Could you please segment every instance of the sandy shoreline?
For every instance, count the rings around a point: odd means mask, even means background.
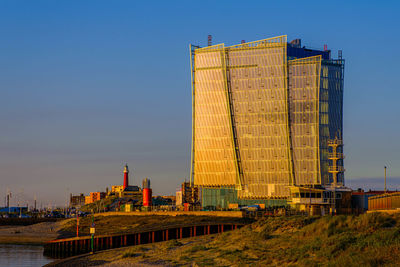
[[[166,241],[135,246],[122,247],[95,252],[94,254],[84,254],[57,260],[44,266],[48,267],[91,266],[98,266],[117,267],[121,266],[125,267],[138,266],[150,267],[175,266],[168,258],[172,255],[179,257],[181,251],[177,251],[177,247],[170,246],[176,243],[175,239],[170,241]],[[179,241],[179,250],[183,250],[194,246],[209,242],[215,239],[216,235],[209,236],[203,236],[181,239]],[[183,263],[182,266],[192,266],[192,263]],[[127,258],[126,255],[130,255]]]
[[[45,222],[26,226],[0,226],[0,244],[19,244],[42,245],[48,241],[55,239],[59,236],[58,230],[61,228],[62,222]]]

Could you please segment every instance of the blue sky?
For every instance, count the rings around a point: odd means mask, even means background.
[[[64,204],[68,194],[100,190],[122,182],[122,164],[128,162],[134,183],[140,183],[143,178],[149,177],[155,194],[172,194],[189,173],[191,122],[190,78],[188,44],[206,45],[208,33],[212,35],[214,43],[237,44],[242,40],[251,41],[286,34],[289,40],[301,37],[303,45],[322,49],[325,43],[335,56],[340,48],[346,61],[345,74],[344,138],[346,159],[346,181],[365,181],[365,187],[376,186],[376,178],[383,177],[383,166],[388,165],[388,178],[395,182],[390,186],[400,189],[400,124],[398,71],[399,53],[400,4],[395,1],[370,3],[362,1],[233,1],[36,1],[0,0],[0,198],[9,187],[14,193],[14,201],[32,201],[34,193],[43,205],[51,203]]]

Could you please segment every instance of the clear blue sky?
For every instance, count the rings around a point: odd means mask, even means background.
[[[122,164],[128,161],[134,183],[139,183],[146,176],[151,179],[153,190],[156,194],[173,194],[181,181],[188,177],[190,165],[191,107],[188,43],[206,45],[208,34],[212,34],[214,43],[223,42],[228,45],[286,34],[289,39],[301,38],[304,45],[321,49],[325,43],[336,58],[338,48],[342,49],[345,60],[345,99],[344,128],[346,181],[365,179],[382,177],[384,164],[388,165],[389,179],[400,181],[400,130],[399,87],[400,4],[395,1],[376,1],[372,4],[365,1],[101,1],[37,1],[0,0],[0,197],[4,199],[5,191],[10,187],[16,199],[32,200],[35,193],[39,202],[64,204],[68,194],[100,190],[122,182]],[[391,186],[399,188],[399,182],[393,182]]]

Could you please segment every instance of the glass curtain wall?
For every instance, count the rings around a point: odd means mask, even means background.
[[[229,72],[229,82],[232,95],[234,121],[237,131],[237,141],[239,149],[243,174],[243,190],[238,191],[240,198],[286,197],[289,193],[287,187],[289,185],[291,172],[290,167],[287,94],[287,57],[286,53],[287,43],[286,36],[282,36],[245,44],[227,47],[227,65]]]
[[[287,44],[286,35],[259,41],[226,47],[222,44],[193,50],[192,64],[193,86],[193,110],[192,171],[194,184],[206,188],[221,188],[231,200],[231,191],[237,192],[238,199],[264,199],[285,198],[289,196],[289,185],[328,185],[333,181],[328,171],[329,159],[328,141],[337,137],[342,140],[343,80],[343,60],[321,60],[321,55],[287,61]],[[340,174],[338,183],[343,182],[343,174]],[[343,160],[339,160],[338,165],[343,167]],[[206,196],[215,191],[204,191]]]
[[[295,185],[311,185],[320,184],[319,146],[319,95],[320,81],[321,55],[312,57],[299,59],[289,61],[289,95],[290,117],[291,136],[292,144]]]
[[[204,48],[196,49],[194,57],[194,113],[194,159],[194,184],[204,186],[232,186],[236,184],[237,173],[236,162],[232,138],[232,128],[230,124],[230,116],[229,107],[227,101],[227,94],[225,86],[224,45],[219,45]]]

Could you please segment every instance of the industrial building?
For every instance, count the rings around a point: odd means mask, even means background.
[[[369,211],[388,210],[400,210],[400,192],[386,192],[383,194],[368,197],[368,209]]]
[[[150,180],[146,177],[142,182],[143,200],[143,206],[146,207],[151,207],[152,205],[152,190],[150,184]]]
[[[199,188],[191,185],[190,183],[185,181],[185,182],[181,184],[181,188],[180,189],[176,191],[176,199],[175,204],[178,210],[183,208],[185,211],[194,210],[198,207],[200,203],[199,196]]]
[[[191,184],[201,189],[201,201],[203,207],[212,206],[226,209],[232,202],[239,205],[262,204],[268,206],[284,206],[289,204],[304,208],[311,205],[328,206],[336,205],[337,198],[342,196],[338,191],[351,196],[351,191],[344,187],[343,148],[343,101],[344,61],[339,50],[338,59],[332,59],[330,50],[325,46],[323,50],[308,49],[301,45],[301,40],[297,39],[288,43],[286,35],[272,38],[230,46],[222,44],[204,47],[191,45],[192,119]]]
[[[369,201],[369,198],[372,197],[385,194],[386,193],[393,193],[397,191],[380,191],[374,190],[364,191],[363,189],[359,188],[358,189],[352,192],[352,203],[353,213],[357,214],[366,212],[366,211],[370,209],[368,205]]]
[[[28,207],[13,207],[9,206],[11,207],[1,207],[0,209],[0,213],[24,213],[28,212]]]
[[[85,205],[85,196],[82,192],[80,195],[72,195],[72,192],[70,195],[70,202],[69,207],[72,208],[79,208]]]

